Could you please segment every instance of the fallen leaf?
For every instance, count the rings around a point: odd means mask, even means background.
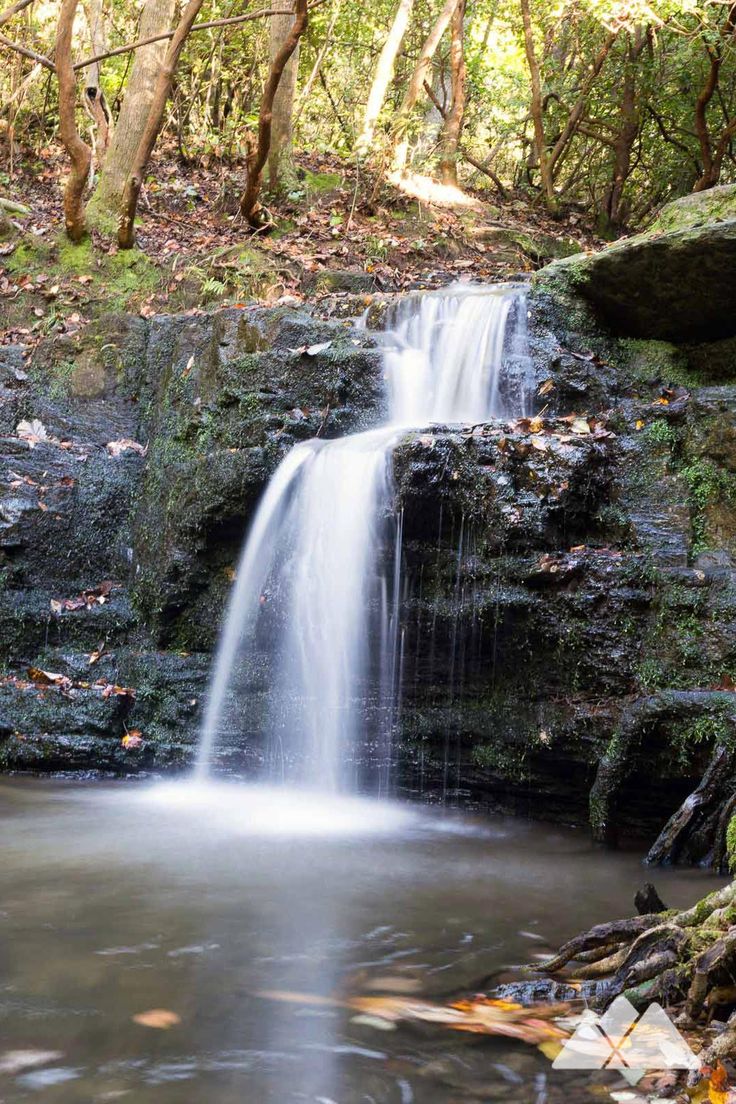
[[[114,441],[108,442],[105,447],[109,454],[116,458],[128,451],[132,451],[145,456],[147,452],[147,447],[131,439],[124,438]]]
[[[136,694],[135,688],[125,687],[115,684],[103,684],[102,698],[106,700],[113,696],[118,697],[128,697],[134,701]]]
[[[36,684],[49,685],[60,685],[70,680],[62,674],[46,671],[32,666],[27,669],[27,673],[30,679]]]
[[[30,448],[33,448],[40,442],[48,439],[48,434],[46,429],[39,419],[29,420],[23,420],[19,422],[16,428],[16,433],[19,438],[28,441]]]
[[[92,652],[89,657],[88,662],[89,666],[96,664],[106,652],[106,647],[105,642],[101,642],[97,649]]]
[[[137,729],[133,729],[126,733],[121,740],[122,747],[126,749],[135,749],[141,746],[143,739],[141,731]]]
[[[146,1027],[163,1030],[167,1030],[181,1023],[181,1017],[172,1011],[164,1009],[153,1009],[133,1015],[132,1020],[136,1023]]]

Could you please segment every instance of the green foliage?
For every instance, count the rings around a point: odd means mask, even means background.
[[[526,747],[518,747],[507,744],[499,743],[487,743],[474,748],[472,754],[473,761],[477,766],[485,768],[507,780],[518,783],[528,780],[528,769],[526,761],[527,751]]]
[[[726,833],[726,845],[729,864],[729,868],[732,873],[736,871],[736,816],[733,816],[729,822]]]
[[[648,424],[643,431],[646,439],[654,444],[664,446],[672,450],[675,446],[678,440],[678,434],[676,429],[668,422],[664,419],[657,419],[653,422]]]
[[[693,551],[697,553],[707,548],[708,528],[708,510],[721,502],[731,506],[736,502],[736,475],[717,466],[712,461],[702,458],[698,458],[681,468],[681,474],[689,488],[692,512]]]
[[[732,748],[736,742],[736,734],[732,720],[722,714],[707,713],[688,724],[674,729],[672,745],[679,763],[685,767],[690,763],[697,749],[702,745],[721,745]]]

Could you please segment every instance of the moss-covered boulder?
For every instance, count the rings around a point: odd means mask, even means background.
[[[684,197],[666,206],[648,231],[617,243],[596,254],[572,257],[548,266],[538,278],[542,286],[552,287],[558,280],[592,302],[605,320],[616,332],[633,337],[702,342],[736,335],[736,315],[732,309],[736,296],[736,184]]]

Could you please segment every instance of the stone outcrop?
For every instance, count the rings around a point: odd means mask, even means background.
[[[547,268],[542,281],[564,280],[594,304],[603,319],[618,331],[634,337],[678,341],[700,341],[736,336],[736,315],[732,307],[736,299],[736,185],[727,185],[685,197],[666,206],[649,229],[592,255],[571,257]]]

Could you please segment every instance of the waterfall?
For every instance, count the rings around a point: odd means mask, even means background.
[[[360,742],[369,739],[378,747],[383,766],[379,772],[379,791],[388,792],[393,734],[399,720],[404,640],[400,624],[401,582],[401,518],[393,515],[392,451],[404,431],[434,423],[479,422],[525,410],[526,312],[524,292],[518,288],[456,285],[444,290],[406,297],[389,316],[383,342],[389,418],[383,427],[333,440],[314,440],[294,446],[269,482],[244,545],[215,661],[198,755],[197,774],[206,776],[222,731],[259,729],[268,778],[321,789],[350,791],[357,787],[355,759]]]

